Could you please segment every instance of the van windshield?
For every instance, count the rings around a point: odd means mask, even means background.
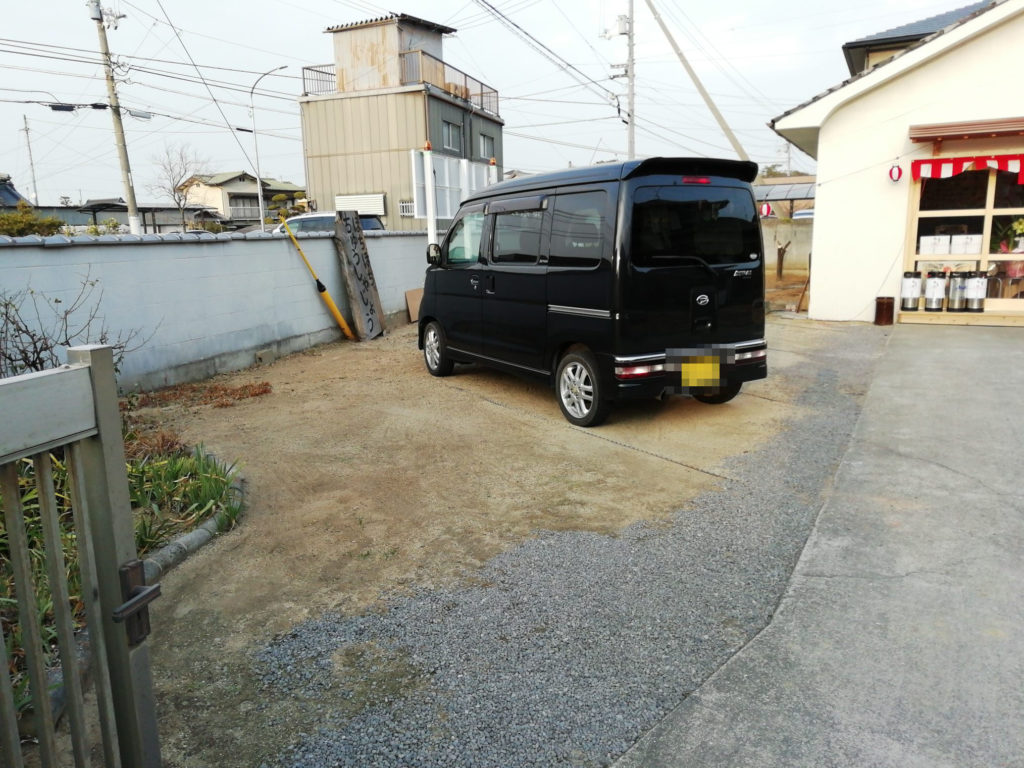
[[[760,231],[752,196],[745,189],[700,185],[683,186],[654,186],[640,187],[635,191],[632,218],[631,258],[634,265],[640,267],[674,266],[691,263],[696,259],[708,264],[725,264],[749,261],[760,257]]]

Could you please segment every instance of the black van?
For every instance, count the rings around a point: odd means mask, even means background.
[[[737,395],[743,382],[767,376],[764,330],[764,259],[758,216],[750,184],[758,170],[752,162],[709,159],[654,158],[526,177],[490,186],[464,201],[441,245],[429,244],[424,294],[419,313],[419,344],[430,374],[448,376],[456,362],[473,362],[546,379],[555,386],[563,415],[576,426],[594,426],[605,420],[613,400],[685,393],[707,403],[724,403]]]

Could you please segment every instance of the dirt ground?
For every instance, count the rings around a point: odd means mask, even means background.
[[[411,324],[373,342],[333,344],[216,379],[229,387],[269,382],[273,392],[226,407],[173,404],[149,409],[148,416],[178,430],[187,442],[204,445],[224,460],[237,462],[246,481],[248,507],[237,526],[163,578],[163,597],[154,605],[150,643],[163,750],[167,766],[258,766],[305,728],[303,701],[263,702],[249,658],[271,638],[301,621],[331,611],[362,612],[396,591],[471,578],[477,566],[538,530],[588,530],[612,535],[638,520],[660,521],[724,477],[723,461],[771,439],[786,421],[799,415],[792,378],[780,374],[749,385],[732,403],[714,407],[683,398],[620,405],[602,428],[576,429],[563,419],[552,392],[546,386],[470,366],[458,366],[452,377],[439,380],[426,374]],[[772,362],[774,373],[787,367],[782,356]]]

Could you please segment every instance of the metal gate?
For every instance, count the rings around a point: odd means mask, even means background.
[[[26,672],[39,761],[44,768],[62,765],[50,697],[54,682],[62,686],[69,734],[70,746],[61,751],[72,753],[75,767],[92,766],[86,722],[95,718],[102,734],[103,766],[126,768],[159,768],[160,758],[148,649],[143,641],[148,631],[147,604],[159,594],[159,586],[145,587],[137,559],[111,348],[103,346],[86,346],[69,349],[69,364],[50,371],[0,379],[0,476],[10,569],[13,575],[24,658],[20,665]],[[4,623],[5,666],[0,672],[0,755],[5,766],[22,768],[24,760],[18,728],[16,690],[8,633],[11,628]],[[83,693],[82,668],[69,598],[63,549],[70,539],[76,545],[96,705],[87,709]],[[49,583],[60,665],[56,676],[41,633],[39,580]],[[62,455],[69,482],[73,527],[61,532],[51,459],[52,451]],[[43,530],[35,546],[29,547],[25,508],[33,509],[32,525]]]

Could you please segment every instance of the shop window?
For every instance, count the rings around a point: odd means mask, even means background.
[[[910,229],[915,239],[905,267],[912,271],[979,272],[988,279],[987,298],[994,301],[985,310],[1024,311],[1024,155],[994,157],[937,158],[915,162],[915,178],[920,177],[915,225]]]
[[[989,171],[971,171],[948,178],[932,178],[922,179],[920,211],[945,210],[984,209],[989,179]]]
[[[994,208],[1024,208],[1024,185],[1019,184],[1021,174],[997,170],[996,175]]]

